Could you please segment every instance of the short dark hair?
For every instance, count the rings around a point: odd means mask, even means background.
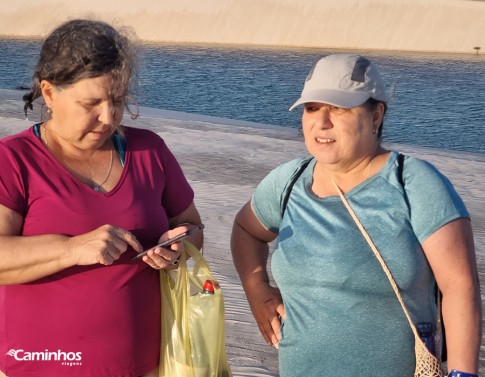
[[[27,116],[27,109],[33,109],[32,101],[41,96],[40,81],[46,80],[61,88],[71,85],[83,79],[99,77],[109,73],[113,76],[113,82],[111,90],[114,95],[119,95],[125,97],[125,106],[130,113],[134,115],[128,108],[127,98],[131,96],[136,82],[137,72],[135,57],[134,45],[124,34],[105,22],[85,19],[75,19],[61,24],[49,34],[42,44],[39,59],[34,72],[31,91],[22,97],[25,103],[24,110]]]

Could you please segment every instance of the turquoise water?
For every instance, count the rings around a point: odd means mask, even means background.
[[[140,46],[139,51],[140,65],[139,88],[137,98],[140,105],[145,106],[277,125],[296,128],[300,127],[300,109],[288,113],[288,108],[298,97],[309,69],[320,57],[338,51],[321,49],[288,49],[265,47],[201,46],[153,44]],[[390,102],[384,130],[384,140],[391,142],[469,152],[485,153],[485,55],[438,54],[366,51],[359,51],[377,63],[388,84],[389,94],[394,93]],[[37,41],[0,40],[0,88],[7,89],[30,85],[30,79],[37,56],[39,45]]]

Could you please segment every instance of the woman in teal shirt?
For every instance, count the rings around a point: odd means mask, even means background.
[[[294,160],[277,167],[258,186],[251,200],[241,210],[236,217],[231,241],[234,260],[254,316],[266,342],[279,348],[280,376],[412,376],[415,368],[414,337],[403,311],[383,270],[338,195],[333,182],[342,190],[392,272],[414,323],[430,323],[436,331],[437,310],[434,291],[436,282],[443,295],[442,310],[447,339],[449,368],[473,374],[477,373],[481,326],[480,299],[472,232],[469,216],[464,204],[446,177],[429,163],[408,156],[399,164],[398,152],[385,150],[380,144],[383,120],[386,109],[385,86],[373,63],[359,55],[339,54],[328,56],[318,61],[307,78],[302,95],[292,107],[303,105],[302,123],[306,146],[313,159],[303,168],[298,168],[303,160]],[[271,266],[277,288],[270,285],[266,265],[269,249],[267,244],[277,238]],[[286,204],[284,200],[292,174],[299,170],[301,174],[295,181]]]

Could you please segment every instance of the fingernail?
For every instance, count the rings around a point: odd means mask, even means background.
[[[275,349],[279,350],[279,345],[280,344],[276,343],[273,345]]]

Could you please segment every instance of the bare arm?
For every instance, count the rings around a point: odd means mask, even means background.
[[[266,266],[269,252],[268,243],[275,239],[276,235],[268,230],[259,222],[252,209],[250,203],[247,203],[236,216],[231,237],[231,247],[234,264],[239,275],[254,317],[264,338],[269,345],[274,345],[277,349],[280,336],[280,321],[279,316],[285,316],[282,298],[278,288],[270,286]]]
[[[20,284],[33,281],[51,275],[64,269],[76,265],[83,265],[100,264],[109,265],[119,258],[121,254],[127,250],[128,246],[132,246],[136,250],[140,251],[141,247],[135,237],[129,232],[120,228],[109,225],[103,226],[91,232],[73,237],[52,234],[35,236],[20,236],[23,223],[21,215],[0,204],[0,285]]]
[[[448,358],[448,370],[455,369],[465,372],[477,374],[481,336],[481,306],[477,268],[475,256],[473,236],[471,225],[468,219],[461,218],[445,225],[427,239],[422,245],[443,296],[442,312],[446,335]]]

